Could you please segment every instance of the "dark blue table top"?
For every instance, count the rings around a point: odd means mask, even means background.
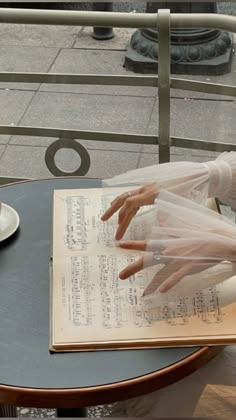
[[[15,208],[20,217],[20,228],[16,234],[0,245],[0,384],[23,387],[56,389],[88,387],[114,383],[139,377],[160,370],[177,362],[196,352],[199,348],[176,348],[162,349],[107,351],[60,354],[50,354],[48,349],[49,345],[49,270],[52,218],[52,194],[55,189],[100,187],[100,180],[93,179],[56,178],[47,180],[40,180],[6,186],[0,189],[1,201]]]

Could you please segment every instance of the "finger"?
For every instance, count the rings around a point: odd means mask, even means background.
[[[118,218],[119,223],[120,223],[124,222],[129,212],[142,206],[147,205],[153,204],[155,200],[156,196],[148,191],[143,191],[145,192],[140,192],[137,194],[133,194],[126,199],[119,213],[119,220]]]
[[[202,242],[200,242],[200,244],[193,245],[189,244],[186,240],[186,242],[182,244],[180,240],[178,244],[177,240],[175,245],[167,246],[165,250],[163,252],[164,255],[170,256],[174,256],[178,257],[179,261],[182,258],[184,262],[184,259],[192,258],[193,256],[201,256],[204,252]],[[202,253],[199,255],[199,249]]]
[[[120,207],[116,208],[113,206],[112,206],[108,208],[105,213],[101,216],[101,220],[103,221],[107,221]]]
[[[130,249],[142,251],[145,251],[147,246],[147,241],[138,241],[130,240],[128,241],[120,241],[119,244],[120,247],[126,249]]]
[[[150,192],[143,192],[145,193],[140,193],[137,195],[128,197],[125,201],[119,213],[118,220],[119,226],[117,230],[116,236],[115,240],[120,240],[123,236],[127,229],[132,219],[137,212],[140,207],[144,205],[146,205],[153,204],[156,196],[156,193],[154,197],[153,192],[150,196]]]
[[[116,240],[121,240],[124,235],[133,217],[134,217],[138,210],[138,208],[135,208],[128,214],[124,222],[118,225],[118,226],[115,237]]]
[[[143,256],[133,263],[129,265],[123,270],[119,273],[119,278],[123,280],[126,279],[131,276],[135,274],[141,270],[143,269]]]
[[[106,210],[106,212],[102,215],[101,220],[104,221],[108,220],[112,215],[118,211],[123,204],[127,197],[127,193],[125,197],[120,196],[112,202],[110,207]]]
[[[139,187],[139,188],[124,193],[115,198],[111,203],[112,204],[116,202],[117,201],[121,200],[125,201],[127,198],[127,197],[139,194],[142,191],[143,187]]]
[[[167,263],[164,267],[157,271],[152,280],[147,286],[144,291],[143,296],[149,295],[153,293],[158,289],[159,292],[159,287],[175,272],[179,270],[179,269],[182,265],[177,261],[174,260],[173,262]]]
[[[158,290],[160,293],[164,293],[171,289],[172,288],[182,279],[187,275],[192,274],[194,270],[193,269],[193,263],[188,263],[183,266],[177,271],[169,276],[161,285],[158,289]]]
[[[140,193],[142,189],[142,187],[137,189],[136,189],[129,192],[126,192],[122,194],[117,197],[112,201],[110,206],[108,210],[102,215],[101,220],[105,221],[109,219],[113,214],[119,210],[127,199],[127,198]]]

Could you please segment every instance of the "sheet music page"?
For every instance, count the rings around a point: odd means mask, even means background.
[[[113,188],[98,189],[70,190],[56,190],[54,193],[54,215],[53,238],[53,257],[71,255],[75,254],[78,255],[89,255],[96,254],[98,250],[107,254],[114,253],[127,253],[127,250],[122,250],[116,246],[114,239],[117,226],[117,214],[105,223],[101,221],[101,216],[109,206],[112,200],[119,194],[131,189],[129,188],[116,188],[115,193]],[[150,229],[150,213],[149,215],[148,224],[145,224],[145,215],[147,211],[151,210],[152,206],[146,206],[139,210],[139,214],[134,218],[132,223],[125,234],[124,239],[141,239],[145,237]]]
[[[235,334],[236,304],[231,303],[236,301],[236,278],[229,279],[222,285],[197,293],[190,297],[180,299],[174,303],[165,302],[157,307],[153,308],[144,303],[141,298],[145,286],[151,279],[153,268],[140,272],[126,280],[119,280],[118,273],[127,265],[139,258],[140,253],[121,249],[114,243],[114,237],[117,226],[117,217],[106,223],[100,221],[101,216],[108,207],[113,198],[119,194],[125,189],[112,189],[60,190],[54,192],[53,260],[52,298],[53,322],[53,344],[58,345],[78,343],[82,345],[87,342],[97,343],[102,342],[131,342],[160,339],[160,341],[172,342],[179,339],[209,336],[213,337],[219,335],[232,338]],[[143,215],[136,217],[125,237],[130,238],[141,238],[144,233],[142,229],[143,225],[140,221],[150,209],[146,208]],[[144,230],[148,230],[151,226],[145,226]]]

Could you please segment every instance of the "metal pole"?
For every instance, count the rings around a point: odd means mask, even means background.
[[[111,27],[94,27],[92,37],[97,40],[102,40],[100,41],[112,39],[114,36],[113,28]],[[112,3],[106,2],[102,3],[98,2],[94,2],[93,5],[93,10],[95,11],[112,12]]]
[[[158,11],[159,27],[159,58],[158,75],[159,109],[159,163],[170,162],[170,11],[162,9]]]

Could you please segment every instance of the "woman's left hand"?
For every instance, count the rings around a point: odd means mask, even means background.
[[[132,219],[135,215],[141,206],[150,205],[154,203],[158,195],[159,191],[157,183],[153,182],[146,185],[135,190],[130,191],[118,196],[115,200],[113,200],[110,206],[101,218],[102,221],[106,221],[115,213],[119,210],[118,219],[118,226],[115,237],[116,240],[120,240],[123,236],[127,229]]]

